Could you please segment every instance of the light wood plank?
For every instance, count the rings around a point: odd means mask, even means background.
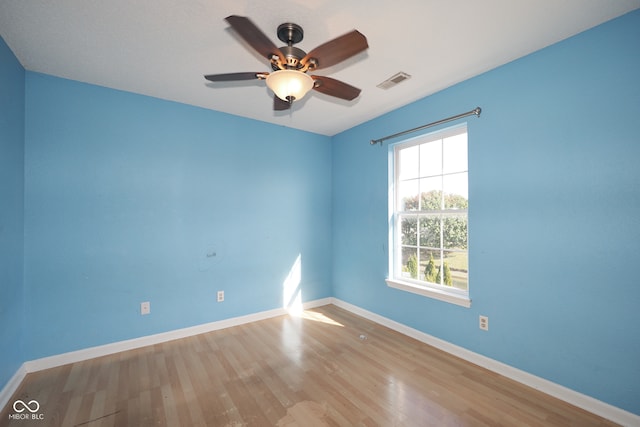
[[[276,426],[280,427],[339,426],[570,426],[603,427],[614,424],[578,408],[462,360],[332,305],[305,311],[302,317],[283,316],[28,374],[11,401],[37,399],[45,418],[37,426],[93,427],[132,426]],[[12,411],[11,403],[0,413],[0,426],[23,426],[25,422],[7,418]]]

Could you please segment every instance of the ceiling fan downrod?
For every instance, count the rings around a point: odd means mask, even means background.
[[[274,71],[281,69],[287,69],[300,70],[300,60],[306,56],[306,52],[292,45],[299,43],[304,38],[304,32],[301,26],[293,23],[283,23],[277,27],[277,38],[286,44],[286,46],[281,47],[280,50],[284,56],[286,61],[284,64],[272,63],[272,67]]]

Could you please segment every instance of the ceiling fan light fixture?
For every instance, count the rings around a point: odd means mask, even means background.
[[[290,102],[301,99],[314,87],[314,81],[310,76],[300,71],[292,70],[279,70],[269,74],[266,79],[266,84],[275,94],[279,98],[285,101]]]

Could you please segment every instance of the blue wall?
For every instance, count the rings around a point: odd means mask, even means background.
[[[302,301],[331,296],[330,240],[331,236],[331,138],[179,104],[28,72],[26,76],[25,257],[25,287],[29,296],[26,319],[27,343],[25,356],[27,360],[251,313],[283,307],[283,284],[300,254]],[[151,315],[141,317],[139,303],[151,301]],[[225,303],[216,303],[216,290],[225,290]]]
[[[0,37],[0,348],[0,389],[15,373],[24,360],[22,350],[24,300],[23,287],[23,228],[24,156],[24,109],[25,71],[3,40]]]
[[[637,123],[640,112],[640,10],[627,15],[337,135],[333,141],[333,274],[334,296],[453,343],[640,415],[640,285],[634,266],[640,264],[640,140]],[[481,118],[468,117],[470,186],[470,295],[473,301],[470,310],[386,287],[384,280],[387,274],[387,174],[388,146],[370,146],[367,141],[478,107],[484,108]],[[490,332],[478,330],[478,315],[490,316]]]

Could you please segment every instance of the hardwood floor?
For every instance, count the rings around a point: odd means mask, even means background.
[[[29,374],[0,416],[0,426],[52,426],[87,427],[110,426],[273,426],[282,427],[375,426],[609,426],[614,424],[527,387],[352,314],[332,305],[305,311],[302,317],[283,316],[63,366]],[[17,400],[39,402],[42,420],[18,420],[8,418],[13,412],[12,403]]]

